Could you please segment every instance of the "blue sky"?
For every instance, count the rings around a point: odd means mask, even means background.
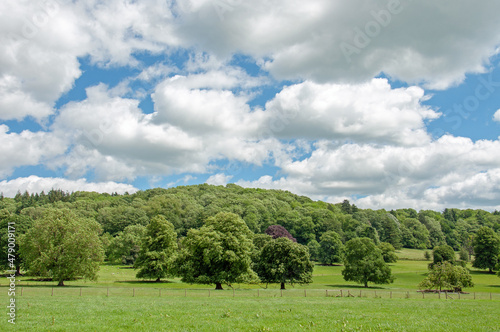
[[[496,17],[500,4],[492,0],[474,4],[464,0],[453,2],[453,11],[431,1],[392,0],[377,2],[358,0],[350,2],[317,0],[307,2],[261,1],[256,2],[200,0],[170,1],[148,0],[134,2],[115,0],[106,2],[53,0],[43,4],[3,2],[0,6],[2,47],[0,58],[0,192],[12,197],[18,190],[36,192],[58,188],[69,191],[130,192],[151,188],[204,183],[287,190],[334,203],[347,198],[362,208],[412,208],[441,210],[446,207],[500,209],[500,23]]]

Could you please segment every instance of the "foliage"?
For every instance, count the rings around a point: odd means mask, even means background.
[[[466,248],[464,247],[463,246],[459,252],[459,256],[460,260],[464,262],[468,262],[469,260],[469,254]]]
[[[25,265],[32,274],[51,277],[58,282],[60,286],[64,285],[64,281],[73,279],[80,276],[92,280],[96,280],[100,265],[104,259],[104,252],[99,236],[101,228],[95,220],[77,217],[71,210],[65,210],[47,209],[41,218],[34,221],[32,226],[25,235],[20,237],[20,251]]]
[[[294,242],[298,242],[297,241],[283,226],[279,225],[271,225],[266,229],[265,233],[270,236],[274,239],[278,238],[283,237],[287,238]]]
[[[131,225],[126,227],[123,231],[118,233],[111,241],[108,247],[107,257],[110,262],[119,263],[126,265],[133,265],[138,257],[141,249],[141,244],[146,232],[146,227],[141,225]]]
[[[394,279],[390,269],[384,261],[380,250],[370,238],[355,238],[346,243],[345,250],[344,270],[341,272],[346,281],[353,281],[364,284],[365,287],[368,287],[368,282],[372,282],[376,284],[385,284],[392,283]]]
[[[232,283],[252,280],[256,277],[251,268],[251,256],[254,247],[252,241],[253,235],[243,220],[234,213],[220,212],[215,217],[210,217],[200,229],[191,229],[182,242],[183,249],[177,261],[178,270],[183,282],[206,284],[216,284],[216,289],[222,289],[222,283],[230,285]]]
[[[433,250],[432,255],[433,253],[433,262],[430,266],[447,261],[454,265],[455,261],[455,253],[452,247],[448,245],[442,245],[440,246],[436,246]]]
[[[480,229],[477,233],[474,239],[473,244],[475,256],[473,263],[473,267],[484,269],[488,268],[490,273],[492,272],[496,265],[499,261],[500,249],[500,239],[498,235],[490,228],[485,226]]]
[[[424,253],[424,256],[425,260],[428,260],[426,261],[430,260],[431,256],[429,252],[429,251],[426,250]]]
[[[320,238],[320,242],[319,243],[320,247],[319,256],[319,261],[323,264],[328,264],[341,263],[343,259],[344,253],[344,246],[342,242],[339,234],[333,231],[328,231],[323,234]]]
[[[310,255],[310,259],[313,261],[318,261],[321,248],[319,243],[315,240],[313,238],[307,245]]]
[[[304,284],[312,282],[312,277],[313,265],[310,261],[309,256],[309,252],[306,246],[293,242],[287,238],[281,237],[268,242],[262,250],[258,262],[253,266],[261,281],[265,283],[281,283],[281,289],[285,289],[285,283],[295,283]]]
[[[463,267],[454,265],[448,261],[444,261],[434,265],[429,271],[428,275],[419,285],[419,289],[439,289],[440,292],[443,289],[451,289],[454,291],[462,291],[463,288],[472,287],[474,286],[474,284],[468,270]]]
[[[140,252],[134,264],[134,268],[138,269],[137,278],[145,278],[154,279],[158,282],[163,278],[169,275],[173,275],[173,262],[175,261],[177,246],[177,237],[172,224],[160,215],[152,218],[145,230],[145,235],[142,241]]]
[[[378,246],[382,253],[383,260],[387,263],[393,263],[397,262],[398,258],[395,252],[395,248],[391,244],[386,242],[381,242]]]

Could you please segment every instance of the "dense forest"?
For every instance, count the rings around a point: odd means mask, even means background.
[[[47,208],[72,210],[77,216],[95,219],[102,227],[102,238],[105,243],[111,243],[114,238],[134,233],[140,233],[153,217],[162,215],[173,224],[178,237],[184,237],[189,229],[201,227],[206,219],[220,212],[231,212],[240,216],[251,231],[257,234],[262,233],[271,225],[280,225],[286,228],[300,244],[314,246],[325,232],[333,231],[339,234],[343,243],[358,237],[368,237],[377,242],[389,242],[397,249],[402,247],[424,249],[447,244],[457,251],[464,248],[472,254],[472,240],[476,232],[483,226],[493,229],[496,233],[500,233],[500,213],[469,209],[463,210],[452,208],[439,212],[427,210],[416,211],[410,208],[387,211],[383,209],[378,210],[360,209],[346,200],[337,204],[314,201],[307,197],[296,195],[286,191],[243,188],[233,184],[225,186],[215,186],[203,184],[165,189],[159,188],[121,195],[115,194],[101,194],[93,192],[77,192],[69,193],[59,190],[52,190],[47,193],[19,193],[13,198],[0,197],[0,219],[3,229],[8,221],[15,222],[18,232],[24,232],[29,228],[32,221],[37,219]]]

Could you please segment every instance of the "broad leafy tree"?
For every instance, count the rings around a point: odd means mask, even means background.
[[[496,265],[499,261],[500,249],[500,241],[499,237],[491,228],[487,227],[481,227],[477,233],[473,241],[474,252],[475,254],[475,258],[473,262],[473,267],[484,269],[488,269],[491,274]]]
[[[388,265],[384,262],[381,251],[370,238],[357,238],[351,240],[346,243],[345,250],[344,268],[342,274],[346,281],[353,281],[364,284],[365,287],[368,287],[368,282],[372,282],[376,284],[386,284],[394,282],[394,278]]]
[[[382,253],[383,260],[387,263],[393,263],[397,262],[398,258],[395,252],[395,248],[391,244],[386,242],[381,242],[378,246]]]
[[[443,261],[434,265],[429,271],[428,275],[419,285],[419,289],[433,289],[441,291],[443,288],[447,290],[460,291],[464,288],[473,287],[474,284],[468,270],[463,267],[454,265],[447,261]]]
[[[306,284],[312,282],[312,277],[313,265],[310,261],[308,248],[306,246],[293,242],[287,238],[282,237],[268,242],[261,251],[260,258],[253,268],[263,283],[280,283],[281,289],[285,289],[285,283],[293,283]]]
[[[441,263],[446,261],[452,263],[450,264],[455,264],[456,259],[455,257],[455,253],[452,247],[448,245],[440,245],[442,246],[437,246],[433,249],[432,253],[433,257],[433,263],[429,266],[431,267],[435,264]]]
[[[344,246],[342,242],[339,234],[333,231],[328,231],[323,234],[320,238],[320,243],[319,259],[322,264],[328,264],[341,263],[343,259],[344,253]]]
[[[58,286],[64,286],[64,281],[81,277],[92,280],[96,280],[100,265],[104,259],[104,252],[99,235],[102,230],[100,226],[95,220],[76,216],[71,210],[55,209],[47,209],[41,218],[34,221],[32,226],[25,235],[20,237],[20,248],[24,263],[30,273],[49,277],[58,282]]]
[[[107,250],[108,254],[107,258],[110,262],[117,263],[121,263],[127,265],[133,265],[138,257],[141,249],[142,241],[146,233],[146,227],[142,225],[130,225],[125,228],[123,232],[120,232],[111,240]]]
[[[137,258],[134,263],[134,267],[139,269],[137,274],[137,278],[144,278],[155,279],[158,283],[160,279],[174,274],[173,265],[176,257],[177,245],[177,237],[173,225],[161,215],[152,218],[145,231],[145,236],[142,241],[141,249]]]
[[[252,242],[253,235],[243,220],[235,213],[222,212],[215,216],[208,218],[203,226],[199,229],[191,229],[182,242],[183,249],[178,260],[178,270],[183,282],[205,284],[215,284],[217,289],[222,289],[222,285],[255,280],[256,277],[251,268],[252,263],[251,259],[254,246]]]
[[[289,239],[293,241],[293,242],[297,242],[297,241],[283,226],[279,225],[271,225],[266,229],[265,233],[270,236],[274,239],[281,237],[284,237]]]
[[[310,253],[310,259],[314,261],[318,261],[319,259],[319,255],[321,248],[320,244],[315,240],[313,238],[307,245],[308,248]]]

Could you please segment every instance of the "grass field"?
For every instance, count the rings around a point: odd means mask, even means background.
[[[372,285],[367,289],[351,282],[345,282],[341,276],[342,266],[315,266],[312,284],[291,286],[283,293],[274,285],[234,285],[234,290],[226,286],[224,291],[214,291],[210,285],[189,285],[172,278],[159,284],[135,279],[135,270],[123,266],[103,265],[98,282],[87,282],[80,280],[66,282],[67,287],[54,287],[56,283],[35,281],[29,277],[21,277],[16,289],[17,321],[15,328],[7,324],[7,314],[0,323],[0,330],[33,331],[96,331],[100,330],[183,331],[295,331],[299,330],[330,331],[500,331],[500,277],[472,269],[473,282],[477,285],[469,290],[458,299],[456,293],[449,299],[447,295],[427,294],[416,293],[418,283],[425,277],[428,262],[423,260],[423,251],[404,249],[397,254],[402,259],[390,266],[397,280],[391,285]],[[0,303],[8,304],[7,287],[0,287]],[[7,279],[0,280],[0,285],[5,286]],[[23,289],[22,297],[19,288]]]

